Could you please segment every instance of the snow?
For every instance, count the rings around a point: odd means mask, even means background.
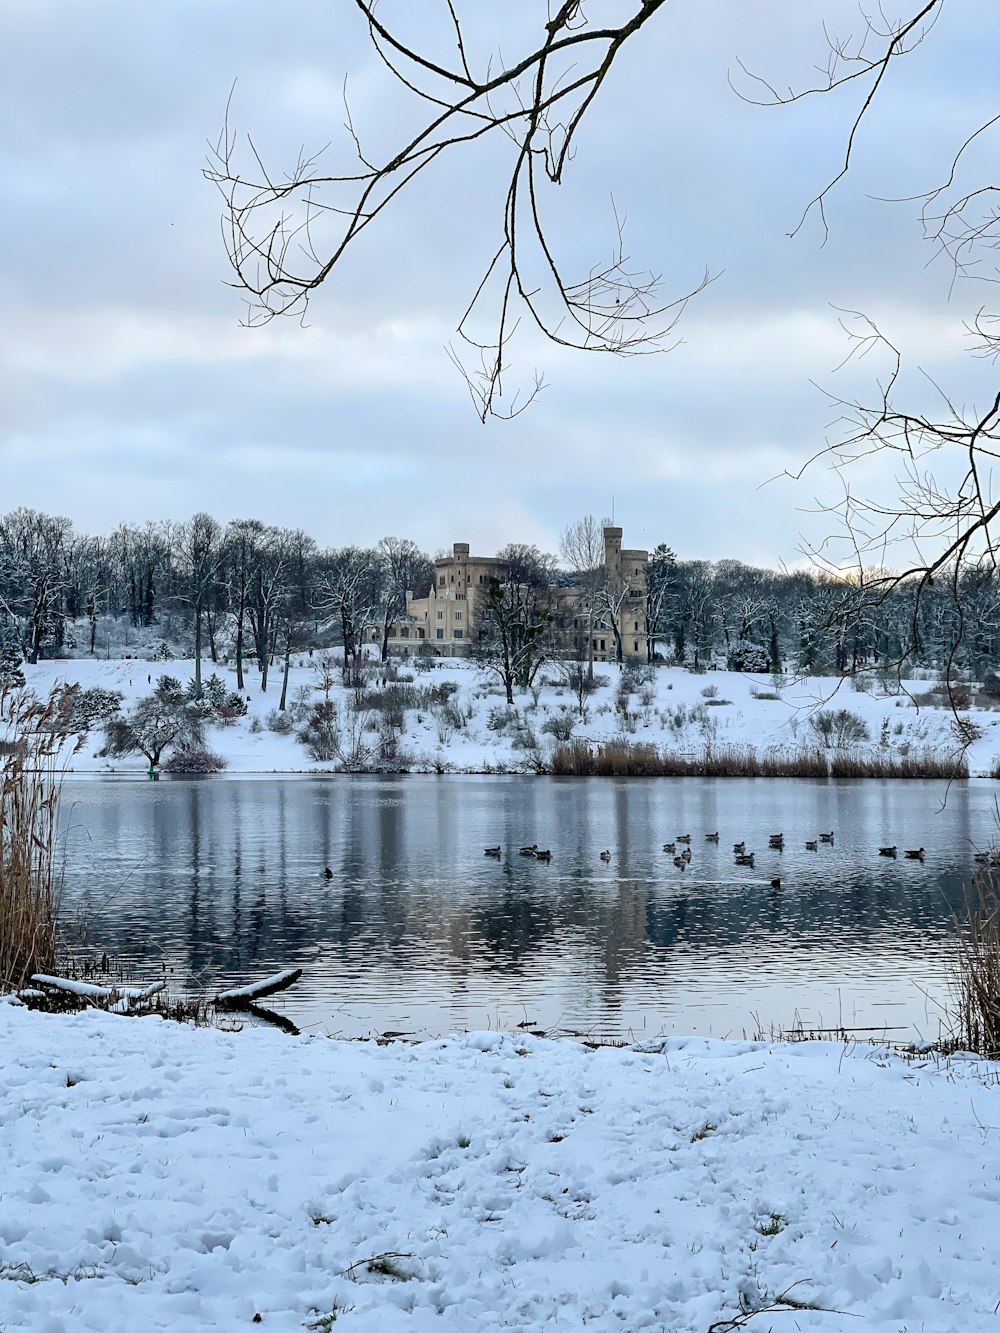
[[[1000,1094],[996,1067],[972,1057],[910,1056],[856,1045],[727,1042],[682,1037],[619,1050],[483,1032],[413,1046],[288,1038],[266,1031],[223,1032],[97,1013],[51,1016],[0,1003],[4,1072],[0,1094],[0,1323],[34,1333],[243,1328],[255,1321],[271,1330],[342,1327],[351,1333],[518,1328],[706,1332],[712,1324],[761,1307],[750,1327],[797,1330],[968,1333],[995,1328]],[[802,1306],[774,1304],[783,1293]]]
[[[889,751],[918,750],[956,751],[952,712],[940,702],[915,707],[911,695],[927,697],[932,679],[903,682],[911,694],[884,693],[870,676],[870,691],[855,690],[847,681],[830,677],[789,678],[776,688],[770,677],[720,671],[694,673],[683,668],[659,666],[641,692],[629,696],[635,730],[624,731],[614,703],[621,673],[615,665],[598,664],[599,689],[587,699],[587,718],[576,726],[572,737],[597,745],[615,740],[649,743],[690,755],[700,753],[706,744],[789,750],[818,744],[808,720],[819,708],[846,709],[864,721],[876,748],[884,738]],[[543,670],[537,705],[530,692],[515,696],[517,719],[500,731],[489,727],[490,711],[507,710],[501,686],[472,661],[440,658],[429,672],[412,672],[412,663],[401,667],[417,687],[454,681],[458,688],[451,701],[462,716],[462,726],[443,725],[433,709],[406,712],[406,732],[398,744],[412,759],[413,772],[531,772],[534,764],[515,743],[527,725],[536,734],[545,753],[552,741],[542,730],[545,721],[575,707],[575,696],[559,682],[555,665]],[[266,726],[280,696],[280,672],[273,672],[267,694],[260,693],[258,676],[247,674],[248,714],[229,726],[209,729],[207,746],[225,758],[229,773],[288,773],[336,770],[337,763],[315,764],[294,735],[280,735]],[[194,661],[103,660],[80,658],[24,666],[29,686],[41,694],[57,681],[122,691],[126,711],[166,673],[186,683],[194,674]],[[969,750],[970,773],[987,776],[1000,755],[1000,711],[973,706],[965,715],[984,733]],[[104,735],[96,728],[73,761],[73,771],[145,775],[147,763],[140,755],[110,762],[98,756]],[[289,701],[300,691],[318,702],[316,661],[303,654],[290,671]],[[217,673],[229,689],[235,689],[235,670],[205,661],[202,676]],[[354,692],[338,684],[330,696],[343,712]]]

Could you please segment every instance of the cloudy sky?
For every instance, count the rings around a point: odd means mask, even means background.
[[[833,373],[849,349],[838,308],[867,312],[905,353],[915,402],[932,403],[934,380],[964,404],[992,396],[993,365],[969,356],[963,324],[990,295],[932,259],[913,203],[887,203],[938,184],[957,144],[995,109],[997,17],[984,0],[951,3],[925,45],[897,67],[860,140],[854,171],[829,200],[829,240],[813,220],[789,240],[804,206],[838,169],[854,104],[847,96],[767,110],[740,100],[728,83],[740,60],[784,88],[809,83],[826,57],[822,18],[841,36],[862,28],[856,5],[834,0],[794,6],[783,0],[672,0],[617,66],[585,123],[566,182],[545,201],[561,253],[575,272],[607,257],[614,239],[612,198],[635,264],[662,273],[666,292],[680,295],[709,270],[716,280],[686,309],[670,354],[626,360],[563,353],[523,331],[509,352],[513,383],[544,370],[547,388],[520,418],[480,425],[445,349],[497,240],[505,150],[469,151],[435,169],[370,231],[313,299],[305,329],[291,319],[248,330],[220,235],[220,198],[201,173],[235,80],[231,117],[277,173],[328,142],[331,169],[351,163],[342,101],[345,75],[354,123],[371,154],[394,152],[413,114],[373,55],[353,0],[90,0],[3,0],[0,267],[0,513],[21,504],[71,517],[83,532],[106,532],[122,521],[187,517],[197,510],[306,528],[324,545],[367,544],[390,532],[434,551],[463,539],[485,554],[514,539],[555,550],[561,530],[579,515],[613,513],[634,546],[668,542],[681,556],[791,565],[834,524],[815,509],[838,499],[843,483],[822,466],[795,482],[769,479],[800,466],[837,433],[837,411],[825,394],[871,396],[881,369],[875,357]],[[513,58],[546,11],[540,0],[475,0],[474,52]],[[382,16],[426,14],[431,47],[437,0],[383,0]],[[877,490],[890,482],[883,466],[868,465],[856,484]],[[616,0],[591,0],[591,17],[619,10]]]

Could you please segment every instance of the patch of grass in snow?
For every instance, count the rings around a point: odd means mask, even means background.
[[[354,1305],[340,1305],[335,1302],[330,1311],[325,1314],[317,1314],[316,1318],[305,1322],[304,1327],[310,1330],[317,1330],[321,1333],[327,1333],[337,1321],[339,1315],[349,1313],[354,1309]]]
[[[697,1130],[692,1134],[691,1139],[692,1143],[698,1142],[707,1138],[719,1128],[716,1122],[707,1121]]]
[[[753,1224],[755,1231],[762,1236],[773,1236],[778,1234],[786,1228],[788,1219],[779,1213],[771,1212],[767,1221],[759,1220]]]

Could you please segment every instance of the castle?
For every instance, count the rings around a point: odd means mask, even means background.
[[[618,661],[617,641],[620,637],[622,660],[647,660],[647,551],[622,549],[622,528],[609,526],[603,529],[604,561],[602,577],[590,587],[549,585],[548,593],[553,647],[558,651],[575,652],[580,660],[588,657],[587,633],[591,630],[591,652],[595,661]],[[389,650],[397,654],[411,653],[427,643],[437,656],[463,656],[474,648],[481,633],[478,602],[492,578],[502,576],[506,562],[496,557],[472,555],[468,543],[454,543],[451,555],[435,561],[434,583],[425,598],[407,594],[406,616],[390,627]],[[379,637],[378,631],[372,632],[373,641]]]

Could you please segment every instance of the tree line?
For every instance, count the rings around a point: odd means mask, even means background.
[[[246,518],[223,525],[204,512],[185,522],[122,524],[106,537],[77,533],[69,519],[20,508],[0,517],[0,653],[7,665],[82,652],[102,656],[101,628],[110,620],[187,641],[193,651],[199,691],[202,660],[233,662],[240,691],[252,665],[265,691],[273,668],[285,671],[294,652],[338,644],[347,660],[359,654],[362,642],[375,642],[386,657],[391,626],[405,616],[407,592],[426,597],[434,579],[434,561],[410,539],[388,536],[373,545],[323,548],[307,533]],[[734,560],[679,560],[665,543],[650,553],[643,609],[650,659],[751,671],[847,672],[899,664],[944,669],[958,665],[978,678],[1000,659],[1000,576],[990,567],[964,568],[924,589],[916,601],[907,581],[848,581],[824,572],[761,570]],[[516,543],[503,550],[495,578],[480,600],[475,650],[489,658],[506,657],[515,684],[556,650],[547,588],[571,585],[583,591],[576,636],[561,634],[563,656],[568,638],[577,659],[586,659],[595,624],[613,625],[630,586],[608,587],[599,544],[578,539],[601,528],[589,517],[567,527],[558,558]]]

